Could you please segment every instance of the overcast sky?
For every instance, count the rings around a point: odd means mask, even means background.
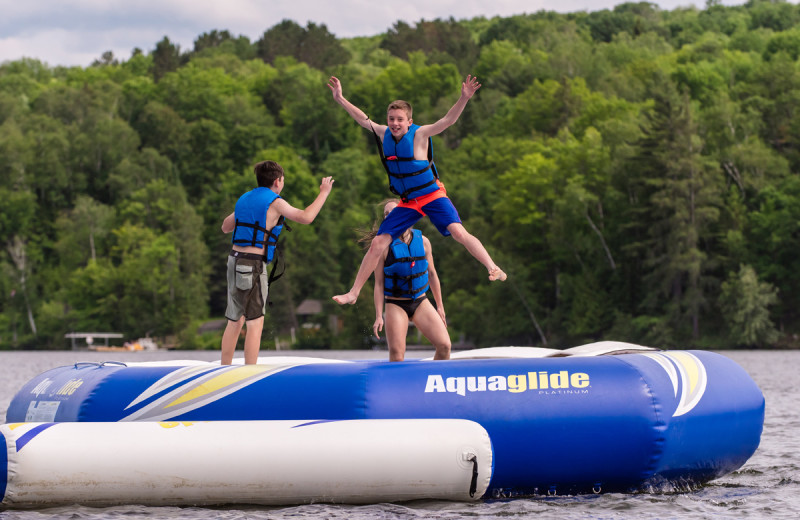
[[[329,31],[340,38],[376,35],[387,31],[398,19],[412,24],[422,19],[429,20],[440,18],[468,19],[478,16],[493,17],[536,12],[543,9],[561,12],[593,11],[611,8],[622,0],[406,0],[389,2],[378,0],[0,0],[0,63],[25,57],[36,58],[51,66],[66,65],[88,66],[104,52],[110,50],[118,59],[127,60],[133,49],[138,47],[148,54],[165,35],[183,50],[192,49],[194,40],[201,34],[213,30],[227,30],[235,36],[244,35],[255,41],[269,28],[287,18],[305,27],[308,22],[326,25]],[[663,9],[671,10],[677,7],[693,5],[703,8],[706,0],[651,0]],[[746,0],[722,0],[724,5],[741,5]]]

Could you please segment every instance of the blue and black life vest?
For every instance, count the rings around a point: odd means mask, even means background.
[[[276,225],[271,230],[265,229],[267,209],[279,196],[268,188],[259,187],[242,195],[237,201],[234,212],[235,220],[235,227],[233,232],[232,243],[239,246],[251,246],[265,248],[265,262],[269,263],[273,260],[278,237],[283,229],[284,217],[280,217]]]
[[[420,230],[413,230],[412,241],[408,245],[400,238],[395,239],[390,246],[384,266],[384,296],[415,299],[425,294],[429,286],[428,281],[428,263],[426,259],[422,234]]]
[[[438,189],[436,182],[438,178],[438,173],[433,161],[432,140],[428,138],[428,160],[414,160],[414,136],[420,125],[412,124],[407,133],[397,142],[387,127],[381,143],[373,128],[373,133],[378,147],[381,159],[389,177],[390,190],[404,202],[408,201],[433,192]]]

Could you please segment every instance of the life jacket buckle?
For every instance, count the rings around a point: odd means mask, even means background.
[[[395,155],[386,157],[386,160],[391,161],[395,161],[397,160],[397,156],[393,156]]]

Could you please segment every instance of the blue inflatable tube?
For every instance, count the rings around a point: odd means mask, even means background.
[[[764,419],[764,398],[758,387],[742,368],[725,356],[705,351],[653,351],[615,355],[575,355],[535,358],[523,357],[389,363],[384,361],[310,362],[298,358],[262,359],[267,364],[230,366],[197,362],[177,364],[81,364],[53,369],[28,382],[11,401],[6,422],[115,421],[201,421],[337,419],[467,419],[479,423],[489,434],[494,450],[494,471],[486,496],[636,491],[667,483],[700,484],[741,467],[758,447]]]
[[[0,449],[0,501],[5,496],[9,472],[8,471],[8,454],[7,449]],[[0,431],[0,447],[7,447],[6,439],[4,434]]]

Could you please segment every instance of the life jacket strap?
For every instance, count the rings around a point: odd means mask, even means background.
[[[429,161],[427,165],[423,168],[413,172],[406,173],[388,172],[389,176],[400,179],[411,177],[421,174],[433,169],[433,163]]]
[[[392,256],[392,260],[384,264],[388,267],[400,262],[409,263],[424,260],[427,258],[425,256],[409,257],[405,257],[399,258]],[[391,277],[398,276],[400,275],[389,275]],[[425,274],[424,273],[419,274]]]
[[[254,224],[242,222],[237,219],[235,220],[234,237],[231,243],[238,245],[259,246],[264,247],[268,238],[270,231],[261,226],[257,220]],[[242,239],[236,239],[236,230],[239,228],[249,228],[253,229],[252,237],[250,240]],[[258,242],[256,238],[259,230],[263,233],[265,238],[262,242]]]
[[[409,280],[409,285],[408,289],[401,289],[397,284],[393,283],[392,287],[389,291],[393,297],[413,296],[417,294],[423,293],[427,291],[429,287],[429,284],[427,284],[423,287],[419,289],[415,290],[411,287],[411,281]],[[412,277],[407,278],[416,278],[416,276]]]
[[[286,265],[283,253],[283,249],[278,242],[276,238],[271,270],[268,277],[268,286],[271,287],[273,283],[283,276],[286,270]],[[285,217],[281,215],[275,227],[283,225],[287,232],[292,230],[290,226],[285,221]],[[283,269],[276,276],[276,272],[279,261],[280,260],[283,265]],[[269,306],[272,306],[272,302],[271,297],[272,291],[269,289],[267,302]]]
[[[392,286],[395,287],[401,282],[407,282],[410,286],[412,281],[417,278],[422,277],[428,273],[425,271],[407,276],[403,276],[396,274],[387,275],[388,278],[392,280]]]
[[[404,203],[409,202],[408,195],[413,192],[421,190],[431,185],[436,183],[437,179],[434,179],[429,182],[419,186],[406,190],[400,194],[396,190],[392,189],[393,193],[399,196]]]

